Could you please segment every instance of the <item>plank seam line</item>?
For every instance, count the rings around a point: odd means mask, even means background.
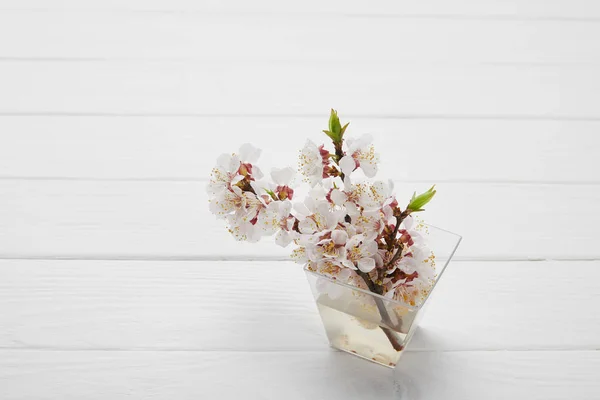
[[[263,118],[284,119],[298,119],[307,118],[322,119],[322,114],[262,114],[258,113],[252,114],[202,113],[171,113],[149,112],[128,112],[124,113],[110,112],[79,112],[57,111],[0,111],[0,117],[103,117],[126,118],[151,117],[158,118],[218,118],[253,119]],[[480,115],[420,114],[354,114],[350,113],[345,117],[349,119],[355,118],[381,120],[471,120],[496,121],[500,120],[519,121],[549,121],[600,122],[600,116],[577,116],[555,115]]]
[[[259,349],[255,350],[221,349],[175,348],[117,348],[109,347],[87,348],[38,346],[24,347],[18,347],[0,346],[0,351],[33,351],[56,352],[139,352],[188,353],[303,353],[310,352],[321,353],[325,351],[329,351],[327,346],[323,345],[323,349]],[[495,352],[595,352],[600,351],[600,348],[572,347],[574,348],[541,348],[537,349],[533,348],[517,348],[513,349],[505,348],[479,349],[449,349],[437,350],[415,349],[406,348],[406,351],[413,353],[453,353],[476,352],[486,353]]]
[[[206,178],[161,177],[123,177],[115,178],[109,177],[105,178],[101,177],[80,177],[58,176],[0,176],[0,181],[53,181],[76,182],[146,182],[150,183],[154,182],[159,183],[206,183],[210,180]],[[503,180],[495,179],[491,180],[473,179],[395,179],[394,181],[400,183],[422,183],[471,184],[492,185],[496,184],[503,185],[530,185],[534,186],[555,185],[581,186],[588,185],[592,186],[596,185],[600,185],[600,180],[588,180],[574,181],[552,180],[547,181],[529,180]]]
[[[134,9],[102,9],[46,8],[42,7],[36,8],[1,7],[0,11],[17,12],[44,13],[101,14],[131,14],[200,15],[208,17],[222,16],[229,17],[290,17],[300,19],[308,17],[326,18],[377,19],[408,19],[455,20],[459,21],[470,20],[495,21],[566,22],[578,22],[595,23],[600,22],[600,17],[587,17],[579,16],[567,17],[555,15],[523,15],[503,13],[495,14],[436,14],[422,13],[400,14],[363,13],[317,12],[269,12],[261,11],[257,12],[245,11],[212,11],[187,9],[156,9],[152,10]]]
[[[59,255],[20,255],[0,254],[0,260],[15,261],[23,260],[40,261],[147,261],[168,261],[172,262],[205,261],[251,262],[293,262],[288,256],[255,256],[241,255],[237,256],[225,255],[200,255],[192,256],[130,255],[69,255],[65,254]],[[477,257],[459,256],[452,259],[453,261],[466,262],[593,262],[600,261],[600,256],[582,257],[554,257],[550,258],[538,257]]]
[[[266,62],[273,63],[287,63],[300,64],[306,61],[316,61],[316,59],[274,58],[248,59],[237,59],[231,58],[224,60],[217,60],[210,58],[161,56],[153,57],[121,57],[117,56],[103,57],[87,57],[83,56],[79,57],[56,57],[0,56],[0,63],[36,62],[79,63],[160,63],[164,64],[173,63],[214,63],[218,64],[225,63],[231,63],[262,64]],[[594,61],[577,61],[543,62],[521,61],[464,61],[454,62],[447,60],[433,60],[431,61],[402,61],[403,65],[420,66],[450,66],[454,67],[487,66],[519,66],[542,67],[584,67],[600,65],[600,62]],[[362,64],[362,60],[347,60],[357,64]],[[380,62],[392,62],[395,60],[381,59]]]

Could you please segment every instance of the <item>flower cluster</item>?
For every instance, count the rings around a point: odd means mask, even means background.
[[[301,202],[295,199],[294,170],[290,168],[274,169],[266,180],[256,164],[261,151],[248,144],[243,145],[238,153],[221,155],[212,173],[208,188],[211,211],[227,221],[228,229],[236,239],[255,242],[266,236],[275,236],[277,245],[286,246],[293,242],[297,246],[291,256],[298,262],[306,264],[309,269],[332,278],[412,305],[420,303],[430,290],[435,274],[434,256],[427,246],[425,227],[411,215],[422,210],[435,194],[433,187],[419,196],[414,195],[405,208],[400,208],[391,181],[369,180],[377,174],[379,157],[371,143],[372,137],[364,136],[356,140],[343,138],[348,124],[342,127],[336,112],[332,110],[328,130],[324,131],[332,142],[332,149],[327,149],[325,144],[317,145],[309,140],[300,152],[299,171],[311,188]]]

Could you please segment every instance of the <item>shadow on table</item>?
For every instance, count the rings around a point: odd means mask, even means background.
[[[432,393],[431,386],[437,383],[432,381],[432,372],[440,374],[439,354],[434,352],[407,351],[402,357],[396,369],[390,369],[333,349],[325,361],[326,366],[325,371],[329,384],[324,387],[323,399],[327,396],[349,399],[405,399],[409,400],[428,399]],[[431,335],[421,329],[415,333],[415,337],[421,343],[425,343],[435,340],[435,335]],[[438,392],[438,387],[433,391]]]

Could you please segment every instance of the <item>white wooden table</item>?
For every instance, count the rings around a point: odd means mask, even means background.
[[[600,160],[600,5],[592,0],[426,1],[305,1],[292,4],[271,0],[217,2],[184,0],[74,1],[0,0],[0,399],[600,399]],[[264,150],[263,167],[287,165],[307,136],[318,141],[330,107],[337,108],[353,134],[371,132],[382,156],[382,175],[395,178],[400,198],[436,182],[440,192],[426,214],[428,222],[463,234],[464,242],[438,288],[420,329],[395,372],[330,350],[301,267],[286,260],[289,251],[268,243],[237,244],[208,212],[204,187],[215,157],[249,140]]]

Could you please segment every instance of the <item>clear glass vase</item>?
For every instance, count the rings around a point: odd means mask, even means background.
[[[414,333],[432,292],[452,257],[461,240],[459,235],[428,225],[428,246],[436,256],[436,279],[430,292],[420,305],[410,305],[399,301],[391,300],[375,293],[343,283],[304,268],[331,346],[338,349],[388,367],[394,368]]]

